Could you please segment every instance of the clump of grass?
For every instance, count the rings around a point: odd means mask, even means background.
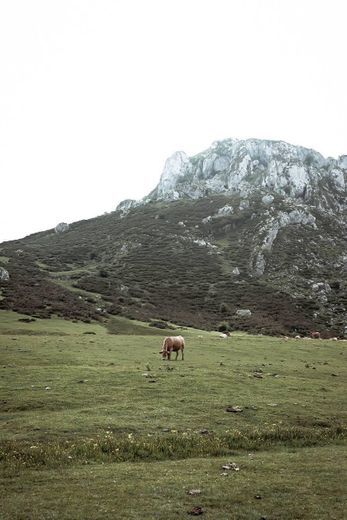
[[[347,429],[339,425],[328,428],[280,427],[278,426],[266,429],[254,429],[243,432],[236,430],[217,435],[209,433],[205,434],[194,432],[170,432],[166,434],[146,435],[135,435],[131,433],[124,435],[115,435],[111,432],[93,437],[62,441],[40,442],[31,443],[26,441],[4,441],[0,446],[0,461],[9,468],[21,466],[30,467],[38,467],[42,466],[53,467],[79,462],[84,463],[108,461],[114,462],[156,461],[225,456],[232,454],[236,450],[262,450],[284,445],[288,447],[304,447],[334,443],[346,437]]]

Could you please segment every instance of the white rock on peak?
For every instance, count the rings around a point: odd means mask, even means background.
[[[314,195],[323,192],[331,193],[331,186],[340,194],[345,193],[346,188],[347,164],[347,155],[341,156],[337,160],[330,158],[326,159],[316,151],[279,141],[269,141],[253,139],[243,140],[227,140],[215,142],[211,148],[191,158],[183,152],[177,152],[167,159],[158,186],[147,200],[156,199],[176,200],[182,197],[199,198],[204,196],[208,193],[224,193],[228,194],[237,193],[247,198],[250,193],[261,190],[265,196],[274,193],[287,197],[314,200]],[[331,198],[327,197],[326,204],[331,203]]]
[[[263,198],[263,204],[271,205],[270,198],[277,194],[283,197],[295,199],[318,208],[323,211],[335,211],[340,212],[346,209],[347,155],[341,155],[338,159],[326,158],[316,151],[284,142],[255,139],[240,140],[227,139],[214,142],[210,148],[190,158],[182,151],[176,152],[166,160],[158,185],[150,194],[139,201],[126,200],[120,203],[117,208],[123,216],[132,208],[142,205],[154,200],[177,200],[181,198],[197,199],[212,194],[238,195],[243,199],[240,204],[240,210],[249,207],[249,196],[253,193],[259,193]]]
[[[343,155],[338,158],[338,166],[343,169],[346,169],[347,171],[347,155]]]
[[[175,199],[179,198],[179,194],[176,188],[178,181],[183,177],[189,173],[191,166],[190,161],[187,155],[183,152],[178,151],[166,160],[163,172],[161,176],[160,181],[158,187],[158,198],[171,199]]]

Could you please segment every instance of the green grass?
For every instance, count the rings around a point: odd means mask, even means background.
[[[107,464],[77,464],[72,460],[69,467],[64,467],[53,471],[45,468],[24,470],[19,474],[5,477],[2,482],[2,498],[1,507],[3,520],[44,519],[56,518],[69,520],[102,519],[177,519],[190,518],[187,512],[199,504],[205,511],[203,518],[226,520],[236,519],[257,520],[263,517],[280,520],[297,519],[343,519],[345,514],[346,466],[343,462],[344,451],[342,445],[328,447],[296,449],[267,452],[238,453],[231,457],[215,458],[203,458],[175,461]],[[241,471],[223,475],[222,465],[233,460],[239,467]],[[186,493],[192,489],[201,489],[200,496],[190,496]]]
[[[230,339],[221,340],[216,332],[209,333],[192,329],[160,331],[145,324],[116,317],[112,323],[112,335],[100,324],[83,324],[54,319],[23,323],[19,314],[0,311],[0,421],[0,459],[3,471],[2,484],[6,498],[2,503],[2,518],[185,518],[190,504],[206,507],[206,518],[310,518],[343,518],[342,487],[340,459],[345,442],[346,415],[341,406],[345,399],[346,365],[346,342],[290,340],[234,333]],[[159,353],[163,336],[180,333],[186,337],[185,361],[162,362]],[[240,472],[224,477],[220,475],[222,462],[235,459],[241,466]],[[184,491],[190,487],[204,489],[201,497],[188,497]],[[230,405],[242,406],[242,413],[230,413],[225,410]],[[253,499],[255,494],[265,495],[262,500]],[[263,378],[253,377],[261,371]]]

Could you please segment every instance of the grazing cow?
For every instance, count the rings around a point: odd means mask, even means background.
[[[320,332],[316,331],[312,331],[311,333],[310,331],[310,335],[312,339],[320,339],[321,337]]]
[[[184,352],[185,342],[183,337],[181,336],[169,336],[171,337],[166,337],[163,342],[162,350],[159,352],[162,354],[162,358],[165,359],[167,358],[170,362],[171,356],[171,352],[176,352],[176,356],[175,360],[177,360],[179,352],[181,351],[182,356],[182,360],[184,360]]]

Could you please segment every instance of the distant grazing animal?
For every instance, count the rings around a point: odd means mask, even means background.
[[[312,331],[310,334],[311,338],[314,339],[320,339],[321,337],[320,332],[316,331]]]
[[[300,335],[296,335],[295,338],[296,339],[301,339],[301,336]]]
[[[170,362],[172,352],[176,352],[176,356],[175,360],[177,360],[179,352],[181,351],[182,359],[184,361],[184,355],[185,341],[182,336],[169,336],[171,337],[165,337],[163,344],[162,349],[159,354],[162,354],[162,358],[165,359],[167,358]]]

